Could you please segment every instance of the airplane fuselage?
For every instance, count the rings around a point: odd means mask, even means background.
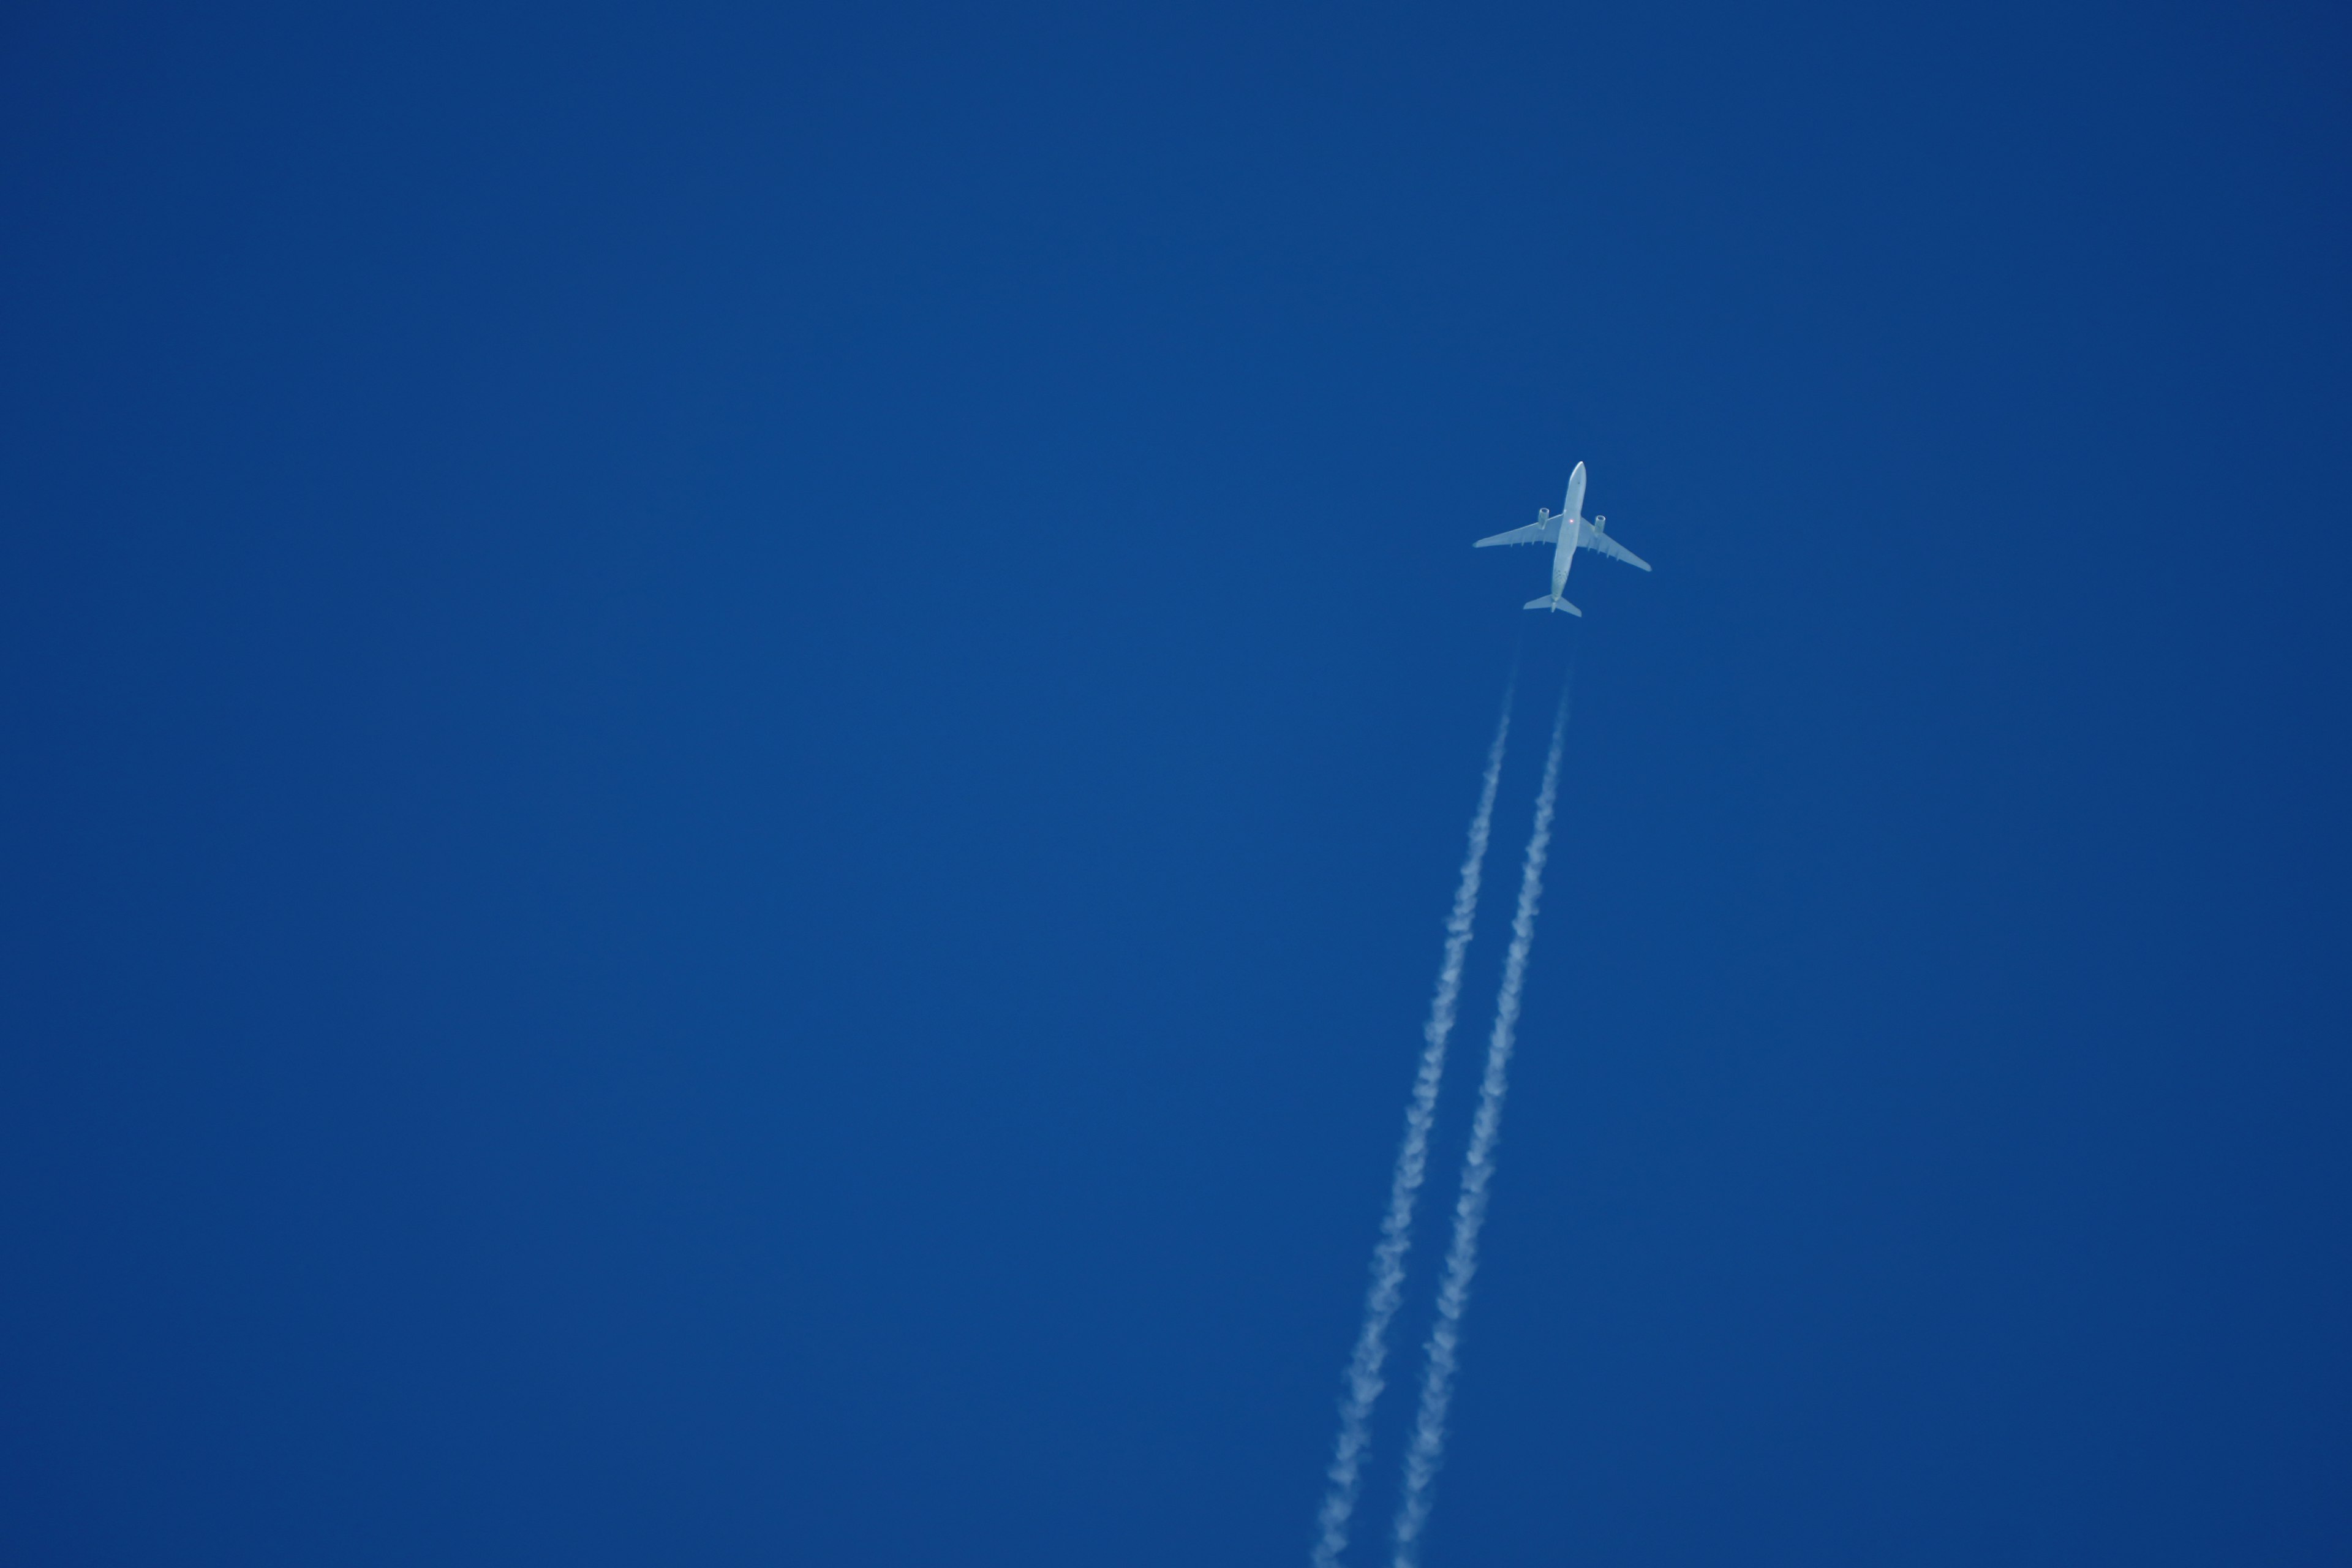
[[[1580,513],[1587,480],[1585,465],[1580,461],[1572,472],[1566,492],[1551,571],[1551,595],[1556,600],[1561,596],[1577,551],[1583,523]]]

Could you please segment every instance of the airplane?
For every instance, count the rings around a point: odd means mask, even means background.
[[[1578,462],[1569,480],[1562,510],[1558,515],[1540,508],[1537,521],[1528,526],[1476,541],[1475,547],[1558,542],[1552,564],[1550,594],[1529,601],[1523,608],[1563,611],[1580,616],[1582,611],[1561,596],[1577,548],[1591,549],[1648,573],[1650,565],[1605,533],[1605,517],[1586,521],[1579,515],[1586,486],[1585,464]]]

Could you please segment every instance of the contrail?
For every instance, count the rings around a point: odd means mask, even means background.
[[[1381,1373],[1390,1326],[1399,1308],[1415,1204],[1425,1173],[1428,1144],[1487,850],[1491,820],[1510,724],[1511,693],[1508,689],[1490,749],[1446,932],[1444,948],[1392,1181],[1390,1202],[1371,1262],[1371,1277],[1362,1325],[1345,1374],[1339,1428],[1312,1557],[1315,1568],[1335,1568],[1347,1543],[1349,1524],[1357,1501],[1372,1409],[1384,1385]]]
[[[1445,1422],[1456,1372],[1461,1325],[1475,1269],[1479,1235],[1485,1216],[1521,998],[1551,831],[1569,704],[1564,689],[1555,722],[1538,801],[1480,1095],[1455,1209],[1454,1232],[1437,1301],[1437,1318],[1426,1347],[1427,1360],[1415,1428],[1406,1460],[1403,1493],[1396,1521],[1395,1568],[1415,1568],[1445,1440]]]

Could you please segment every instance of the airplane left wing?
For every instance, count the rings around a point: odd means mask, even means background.
[[[1558,540],[1559,532],[1559,518],[1547,517],[1520,529],[1487,537],[1475,542],[1474,547],[1552,542]]]

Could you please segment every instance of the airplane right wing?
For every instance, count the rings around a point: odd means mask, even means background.
[[[1487,537],[1475,542],[1474,547],[1553,542],[1559,537],[1559,518],[1547,517],[1520,529]]]
[[[1646,572],[1652,569],[1648,563],[1610,537],[1602,531],[1588,523],[1580,529],[1579,543],[1581,547],[1594,550],[1605,555]]]

